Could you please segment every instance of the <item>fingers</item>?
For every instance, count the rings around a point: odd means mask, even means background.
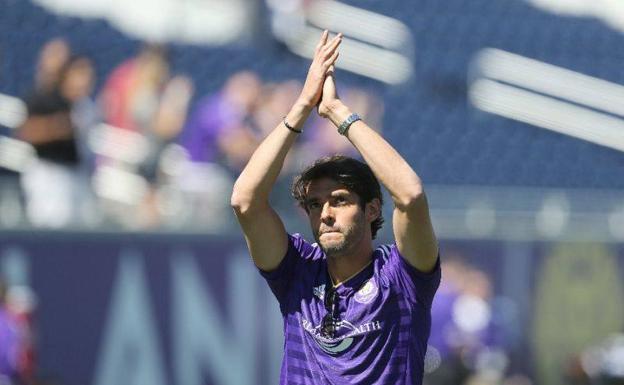
[[[333,54],[334,50],[335,51],[342,41],[342,33],[338,33],[331,41],[324,46],[323,50],[325,54],[326,58],[329,55]]]
[[[329,35],[329,31],[325,30],[322,35],[320,40],[316,47],[315,56],[317,57],[321,56],[321,59],[325,58],[333,53],[333,51],[340,45],[343,36],[342,33],[339,33],[330,40],[328,42]]]
[[[342,34],[338,34],[319,52],[316,59],[319,63],[324,73],[328,70],[330,66],[334,64],[338,57],[339,53],[338,47],[341,43],[342,39]]]
[[[335,50],[333,54],[323,63],[323,68],[327,74],[328,73],[329,73],[331,67],[331,72],[333,75],[333,67],[339,55],[339,51]]]
[[[332,65],[336,62],[339,54],[338,48],[341,43],[343,35],[340,33],[329,40],[329,33],[326,29],[322,35],[316,48],[313,60],[308,71],[308,74],[302,92],[302,97],[305,102],[312,106],[317,104],[321,97],[323,87],[327,76],[327,72]]]
[[[328,68],[326,72],[326,76],[328,77],[332,77],[333,76],[335,71],[335,67],[334,64],[331,64]]]
[[[317,52],[321,50],[325,45],[327,41],[328,35],[328,30],[324,30],[322,34],[318,44],[317,43],[316,50]]]

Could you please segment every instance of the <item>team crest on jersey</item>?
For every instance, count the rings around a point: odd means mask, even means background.
[[[321,300],[324,300],[325,290],[325,285],[321,285],[313,288],[313,292],[314,296],[315,296]]]
[[[354,300],[362,304],[367,304],[371,302],[377,295],[379,291],[378,287],[373,278],[370,278],[358,291],[354,296]]]

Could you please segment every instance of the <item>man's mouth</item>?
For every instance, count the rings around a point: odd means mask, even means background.
[[[321,235],[331,233],[339,233],[339,231],[337,230],[323,230],[325,231],[321,231]]]

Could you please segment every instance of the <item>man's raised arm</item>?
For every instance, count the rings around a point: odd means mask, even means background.
[[[398,249],[401,254],[411,265],[424,272],[428,272],[433,269],[437,260],[438,248],[429,213],[427,201],[420,178],[410,166],[388,142],[361,120],[353,122],[344,134],[360,153],[375,175],[391,194],[395,208],[393,214],[393,230]],[[325,81],[323,92],[323,98],[319,106],[319,114],[330,119],[335,126],[339,127],[353,112],[337,97],[333,73]]]
[[[256,150],[235,183],[231,199],[231,204],[244,233],[251,256],[257,267],[266,271],[275,270],[285,255],[288,247],[286,230],[281,220],[269,203],[270,192],[282,168],[286,156],[311,111],[319,103],[327,71],[338,57],[338,47],[343,39],[340,34],[328,41],[328,32],[325,30],[316,48],[315,54],[300,96],[285,118],[263,141]]]

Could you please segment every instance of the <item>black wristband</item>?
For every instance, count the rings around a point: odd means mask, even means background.
[[[298,130],[288,124],[286,120],[286,116],[285,118],[284,116],[283,123],[289,130],[298,134],[301,134],[303,132],[302,130]]]

